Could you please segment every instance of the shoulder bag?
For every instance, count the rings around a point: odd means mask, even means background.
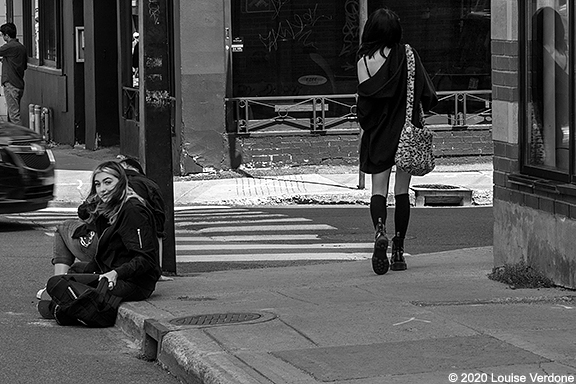
[[[414,102],[415,62],[414,54],[410,46],[405,44],[408,72],[406,110],[406,116],[395,157],[395,163],[397,168],[414,176],[422,176],[427,174],[433,170],[435,166],[435,161],[432,148],[433,133],[424,125],[422,105],[418,105],[420,109],[419,113],[422,124],[422,128],[415,126],[412,122]]]
[[[82,324],[86,326],[95,328],[110,327],[114,325],[117,315],[119,306],[122,299],[112,294],[108,291],[108,280],[104,278],[97,282],[97,287],[90,286],[96,283],[98,276],[97,274],[90,274],[78,275],[71,274],[67,275],[59,275],[51,277],[47,284],[47,291],[56,305],[54,312],[55,319],[59,325],[73,325]]]

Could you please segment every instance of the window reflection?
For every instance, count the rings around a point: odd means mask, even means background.
[[[569,59],[567,9],[567,5],[552,7],[547,5],[541,6],[543,2],[537,1],[532,3],[530,26],[528,30],[530,34],[530,47],[528,64],[529,78],[529,127],[530,131],[529,140],[530,148],[528,160],[530,164],[564,171],[568,170],[569,156]]]
[[[49,61],[55,62],[57,59],[57,36],[58,17],[57,0],[43,0],[42,4],[43,10],[43,18],[42,22],[44,46],[43,47],[43,59]]]

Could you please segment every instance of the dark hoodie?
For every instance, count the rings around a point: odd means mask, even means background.
[[[115,269],[118,274],[118,279],[133,283],[149,295],[154,291],[155,285],[161,274],[159,263],[157,234],[153,215],[147,207],[136,198],[129,198],[121,209],[115,222],[100,233],[96,257],[87,265],[86,272],[103,274]]]
[[[357,117],[363,132],[360,150],[360,169],[364,172],[369,174],[380,173],[394,166],[394,160],[406,114],[407,70],[405,48],[404,44],[397,44],[392,48],[383,66],[367,80],[358,85]],[[422,64],[417,52],[413,48],[416,64],[415,89],[415,105],[422,103],[423,109],[427,111],[438,103],[434,87]],[[419,112],[419,108],[414,108],[412,121],[416,126],[421,127]]]

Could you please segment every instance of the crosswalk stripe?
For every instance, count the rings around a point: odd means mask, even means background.
[[[244,214],[242,215],[227,215],[215,216],[195,216],[175,217],[175,222],[192,221],[208,221],[227,220],[250,219],[278,218],[284,218],[288,216],[280,214],[258,214],[254,215],[250,214]]]
[[[207,251],[214,250],[219,251],[232,250],[236,251],[247,250],[269,250],[278,249],[282,250],[297,249],[329,250],[340,249],[363,249],[370,251],[373,246],[373,243],[332,243],[310,244],[266,244],[257,243],[253,244],[205,244],[181,245],[177,248],[182,251]]]
[[[213,207],[188,207],[176,210],[174,219],[176,248],[176,261],[180,263],[187,262],[265,261],[280,260],[349,260],[366,259],[371,257],[373,243],[328,243],[321,241],[320,234],[338,229],[328,224],[316,223],[311,219],[303,217],[293,217],[280,213],[269,213],[258,210],[215,206]],[[65,220],[77,218],[76,209],[65,211],[40,211],[24,214],[4,216],[9,219],[50,228]],[[46,236],[54,235],[46,230]]]
[[[233,208],[229,206],[219,205],[203,205],[201,206],[182,206],[174,207],[174,210],[179,212],[194,211],[209,211],[211,210],[216,211],[220,211],[224,209],[231,210],[247,210],[244,208]]]
[[[298,231],[331,230],[336,230],[336,228],[332,226],[325,224],[305,224],[301,225],[276,225],[260,226],[256,225],[248,226],[227,226],[211,228],[203,228],[198,230],[198,232],[203,233],[215,233],[230,232],[235,233],[239,232],[280,231]]]
[[[179,221],[178,224],[182,226],[189,225],[214,225],[237,224],[247,224],[270,223],[295,222],[308,222],[312,221],[311,219],[301,218],[274,218],[272,219],[267,219],[245,220],[238,220],[216,221],[201,221],[197,222],[193,221]]]
[[[319,240],[318,234],[292,234],[288,235],[278,234],[270,235],[262,234],[260,235],[240,235],[218,236],[196,236],[192,237],[178,236],[176,238],[176,243],[189,242],[240,242],[247,241],[245,242],[258,241],[279,241],[302,240]]]
[[[347,253],[341,252],[335,252],[331,253],[272,253],[250,254],[243,254],[239,255],[235,254],[204,254],[184,255],[180,254],[176,256],[176,261],[181,263],[188,262],[241,261],[259,261],[282,260],[361,260],[369,258],[371,254],[364,252]]]
[[[256,216],[260,215],[265,216],[286,216],[282,214],[271,214],[263,212],[258,211],[254,211],[242,210],[243,211],[233,212],[228,211],[224,212],[198,213],[192,212],[194,213],[179,213],[178,217],[211,217],[228,216],[232,217],[249,216]]]

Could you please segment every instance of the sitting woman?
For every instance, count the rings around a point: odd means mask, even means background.
[[[86,222],[95,228],[98,238],[98,247],[94,258],[85,266],[82,274],[67,274],[54,276],[48,281],[47,288],[48,294],[51,294],[51,289],[63,281],[71,281],[95,287],[101,279],[107,278],[109,292],[125,301],[133,301],[144,300],[150,297],[161,274],[159,263],[157,234],[154,217],[141,197],[136,194],[129,186],[125,171],[117,162],[109,161],[99,165],[93,172],[91,190],[88,200],[96,202],[89,211]],[[41,300],[38,305],[38,309],[42,316],[53,319],[57,300]]]

